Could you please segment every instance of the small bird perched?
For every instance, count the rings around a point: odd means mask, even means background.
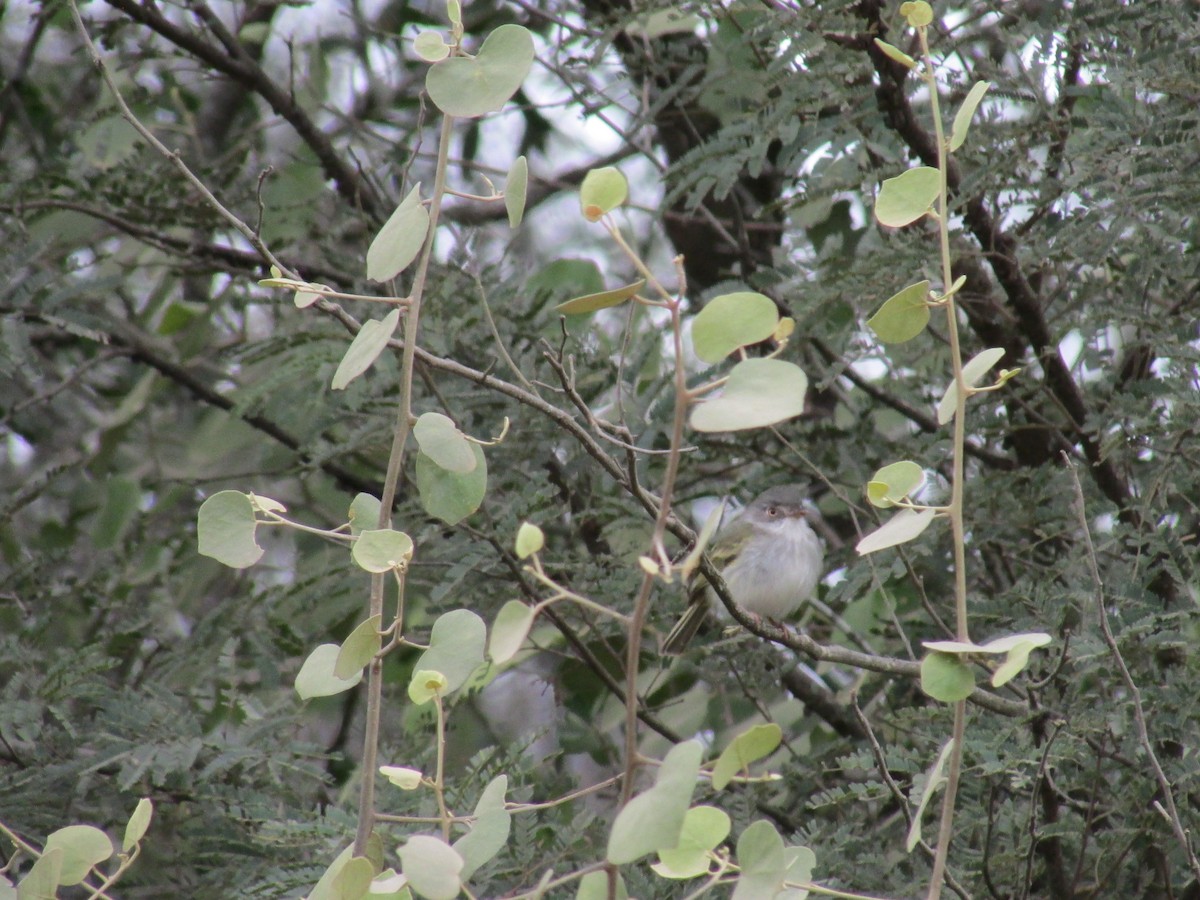
[[[745,611],[777,621],[795,612],[813,593],[823,571],[823,548],[820,540],[806,520],[805,493],[796,485],[772,487],[761,494],[720,530],[708,551],[709,558],[720,571],[734,601]],[[683,651],[706,617],[709,608],[708,583],[697,570],[688,583],[688,608],[663,642],[662,653],[677,656]]]

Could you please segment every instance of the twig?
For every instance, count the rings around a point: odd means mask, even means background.
[[[1108,621],[1104,587],[1086,513],[1085,500],[1074,462],[1064,453],[1063,460],[1072,480],[1075,507],[1087,551],[1087,559],[1095,591],[1095,597],[1103,638],[1113,657],[1132,702],[1134,718],[1139,742],[1148,759],[1162,796],[1160,809],[1184,853],[1194,878],[1200,881],[1200,862],[1191,843],[1188,831],[1183,824],[1176,806],[1171,785],[1155,753],[1149,734],[1140,692],[1123,658]]]

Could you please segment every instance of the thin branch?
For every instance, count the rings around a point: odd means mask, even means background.
[[[1063,460],[1070,475],[1074,491],[1074,505],[1087,551],[1087,560],[1095,592],[1095,602],[1105,643],[1113,657],[1132,702],[1134,718],[1139,742],[1150,764],[1161,795],[1160,808],[1184,854],[1194,878],[1200,881],[1200,861],[1193,847],[1188,830],[1184,826],[1176,806],[1171,785],[1156,755],[1150,737],[1140,691],[1131,675],[1109,624],[1105,591],[1087,517],[1084,495],[1074,463],[1064,453]]]

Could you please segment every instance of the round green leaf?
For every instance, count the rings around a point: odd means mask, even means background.
[[[910,224],[926,214],[937,197],[940,190],[940,175],[937,169],[929,167],[916,167],[883,182],[875,206],[875,214],[878,221],[885,226],[898,227]]]
[[[741,361],[731,371],[721,397],[699,402],[692,414],[691,425],[696,431],[709,432],[737,431],[776,424],[803,412],[808,383],[804,372],[794,364],[780,360],[755,358]]]
[[[70,825],[51,833],[47,838],[44,847],[44,852],[60,848],[64,853],[59,881],[60,885],[75,885],[83,881],[91,871],[92,867],[112,856],[114,851],[110,838],[100,829],[87,825]]]
[[[427,62],[437,62],[446,58],[451,50],[442,33],[435,31],[422,31],[416,37],[413,45],[414,51],[419,57]]]
[[[463,118],[474,118],[500,109],[519,89],[531,66],[534,56],[534,43],[528,30],[514,23],[500,26],[489,35],[474,58],[461,56],[444,59],[431,66],[426,79],[427,90],[433,103],[447,115]]]
[[[947,781],[944,770],[955,745],[954,739],[950,739],[942,748],[936,761],[927,773],[914,778],[914,789],[924,780],[919,799],[912,817],[912,821],[906,841],[906,850],[911,853],[921,838],[920,832],[922,820],[927,807],[937,791]]]
[[[413,674],[408,687],[409,698],[417,705],[422,705],[439,696],[444,696],[448,690],[448,683],[446,677],[439,671],[427,669],[420,669]]]
[[[393,278],[411,263],[420,251],[427,236],[429,224],[429,212],[421,202],[420,191],[421,183],[417,183],[377,233],[367,252],[367,278],[379,282]]]
[[[477,464],[476,456],[472,450],[472,442],[468,441],[450,418],[439,413],[427,412],[419,417],[413,428],[413,432],[421,451],[433,462],[441,468],[452,472],[464,474],[473,471]]]
[[[504,201],[510,228],[516,228],[522,220],[527,197],[528,171],[528,166],[526,157],[522,155],[517,157],[510,168],[507,175],[504,192]]]
[[[423,775],[420,770],[407,767],[391,766],[380,766],[378,771],[393,784],[402,790],[409,791],[415,790],[420,787]]]
[[[235,569],[250,567],[260,559],[265,551],[256,543],[255,536],[257,523],[253,504],[247,495],[238,491],[228,490],[219,492],[207,498],[199,509],[197,527],[199,552]]]
[[[421,501],[426,512],[450,525],[456,524],[479,508],[486,494],[487,478],[487,467],[482,448],[471,442],[471,448],[476,460],[476,467],[470,473],[457,473],[441,468],[423,453],[417,453],[416,474],[417,486]]]
[[[153,815],[153,802],[148,798],[141,798],[138,803],[126,826],[123,839],[122,850],[127,853],[131,851],[147,832]]]
[[[910,69],[915,69],[917,65],[916,61],[908,54],[891,44],[875,38],[874,43],[881,51],[891,59],[901,64]]]
[[[581,314],[588,313],[601,309],[620,305],[637,294],[645,284],[645,279],[618,288],[577,297],[556,306],[557,311],[566,314]]]
[[[612,210],[624,203],[628,195],[628,183],[622,172],[614,167],[603,167],[590,170],[585,177],[580,189],[580,200],[582,213],[588,221],[595,222]]]
[[[609,900],[608,881],[608,873],[603,871],[595,871],[589,873],[580,879],[579,886],[574,900]],[[628,893],[622,877],[617,875],[616,900],[628,900]],[[547,877],[543,880],[548,882],[551,872],[547,871]]]
[[[469,832],[454,842],[453,848],[464,860],[461,879],[469,879],[479,867],[491,860],[507,843],[511,827],[511,815],[504,804],[508,780],[506,775],[497,775],[485,788],[473,812],[475,821]]]
[[[697,877],[706,873],[710,867],[709,852],[727,838],[731,828],[731,818],[722,810],[709,806],[698,806],[689,809],[686,813],[677,848],[659,850],[659,862],[651,867],[656,873],[666,878],[685,879]]]
[[[968,387],[972,387],[1004,356],[1005,350],[1001,348],[989,348],[979,353],[965,364],[962,371],[963,381]],[[957,401],[957,383],[952,380],[937,407],[937,417],[939,424],[945,424],[952,420],[955,413]]]
[[[544,534],[538,526],[528,522],[523,522],[519,527],[515,543],[515,550],[519,559],[526,559],[531,555],[539,552],[544,546]]]
[[[874,475],[868,485],[868,498],[872,505],[881,508],[889,508],[919,489],[926,481],[925,471],[916,463],[905,460],[881,468]]]
[[[413,555],[413,542],[407,534],[390,529],[371,529],[361,531],[352,546],[352,558],[359,567],[371,573],[382,573],[405,567]]]
[[[464,864],[462,857],[450,846],[438,838],[427,835],[414,835],[398,850],[403,872],[415,893],[428,900],[453,900],[458,897],[461,886],[460,874]]]
[[[696,784],[703,749],[697,741],[689,740],[673,746],[658,768],[655,784],[648,790],[632,799],[617,815],[610,834],[606,854],[608,861],[617,865],[633,862],[650,853],[678,846],[686,813]]]
[[[349,522],[352,536],[357,536],[364,530],[376,529],[378,527],[381,504],[378,498],[364,492],[360,492],[351,503],[349,510]]]
[[[917,28],[929,26],[933,19],[933,13],[931,5],[923,0],[913,0],[901,4],[900,11],[901,15],[905,16],[908,23],[911,27]]]
[[[916,510],[903,509],[877,529],[858,542],[856,549],[861,556],[904,543],[915,539],[931,524],[936,513],[933,509]]]
[[[974,675],[971,669],[958,655],[935,651],[926,655],[922,661],[920,669],[921,687],[926,694],[936,700],[947,703],[954,703],[967,697],[973,692],[975,685]]]
[[[382,615],[375,615],[364,621],[351,632],[341,646],[333,670],[334,677],[347,681],[357,672],[361,673],[382,647],[382,636],[379,631],[382,619]]]
[[[16,896],[20,900],[52,900],[58,896],[58,887],[62,884],[61,874],[66,852],[61,848],[46,848],[26,874],[21,879]]]
[[[400,309],[396,308],[382,320],[368,320],[363,323],[359,332],[353,340],[334,374],[331,385],[333,390],[342,390],[352,381],[368,369],[383,351],[399,323]]]
[[[989,82],[980,81],[974,84],[955,116],[948,146],[951,152],[955,151],[965,142],[974,113],[991,85]]]
[[[721,755],[714,766],[712,778],[713,787],[718,790],[723,789],[733,777],[747,770],[750,764],[769,755],[779,746],[782,738],[782,731],[778,725],[771,723],[757,725],[738,735],[729,745]]]
[[[435,670],[443,675],[447,682],[447,691],[457,690],[484,662],[484,652],[486,641],[486,625],[478,615],[466,609],[456,609],[445,613],[436,620],[431,630],[429,646],[416,663],[416,668]]]
[[[739,837],[737,844],[737,858],[741,871],[732,895],[733,900],[756,900],[775,896],[787,875],[788,863],[782,839],[773,825],[765,820],[758,820],[746,828]]]
[[[906,342],[921,333],[929,322],[930,312],[927,299],[930,282],[926,280],[909,286],[889,298],[872,317],[867,320],[867,324],[884,344],[898,344]]]
[[[334,878],[332,884],[334,896],[340,898],[366,898],[372,880],[374,876],[374,867],[371,861],[365,857],[353,857],[348,860]]]
[[[738,348],[763,341],[772,336],[779,321],[779,314],[774,302],[760,293],[746,291],[721,295],[709,301],[695,318],[692,327],[692,340],[696,356],[709,364],[719,362]]]
[[[511,600],[504,605],[497,615],[493,625],[488,644],[488,654],[492,661],[498,664],[506,662],[517,654],[525,640],[534,620],[535,610],[519,600]]]
[[[303,701],[316,697],[336,695],[352,688],[360,682],[362,677],[362,669],[358,670],[349,678],[339,678],[333,673],[341,648],[338,644],[329,643],[320,645],[309,654],[296,677],[295,690]]]

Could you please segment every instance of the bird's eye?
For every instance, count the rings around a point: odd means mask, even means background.
[[[772,507],[768,507],[767,512],[768,516],[774,517],[779,514],[778,508],[773,506]]]

